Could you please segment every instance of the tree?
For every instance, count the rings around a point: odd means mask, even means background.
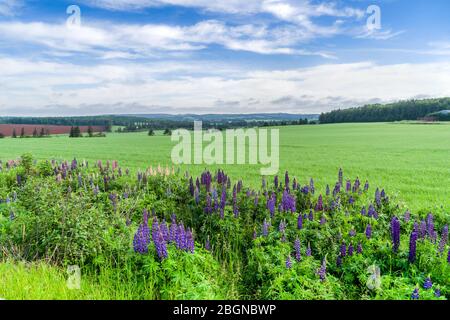
[[[22,126],[21,131],[20,137],[23,138],[25,137],[25,128],[23,127]]]
[[[89,137],[93,137],[93,130],[92,126],[89,126],[87,132]]]
[[[74,136],[74,127],[72,126],[70,130],[70,132],[69,137],[73,138]]]
[[[150,129],[148,133],[149,136],[154,136],[155,134],[153,129]]]
[[[40,131],[40,132],[39,136],[42,137],[46,136],[45,135],[45,129],[42,127]]]
[[[78,126],[74,128],[74,137],[79,138],[77,137],[82,137],[81,131],[79,127]]]
[[[164,134],[165,135],[171,135],[172,133],[170,129],[165,129]]]
[[[17,138],[17,135],[16,130],[14,127],[12,134],[12,138]]]
[[[37,130],[38,129],[34,128],[33,135],[33,137],[37,137],[38,135]]]

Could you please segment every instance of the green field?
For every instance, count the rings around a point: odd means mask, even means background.
[[[375,124],[348,124],[280,127],[280,176],[287,170],[304,185],[312,177],[321,189],[324,183],[336,180],[338,169],[342,167],[347,177],[358,177],[362,180],[368,179],[372,187],[383,186],[389,194],[395,194],[413,210],[424,209],[432,210],[435,206],[448,205],[450,196],[450,125],[391,124],[379,123]],[[145,133],[137,133],[121,134],[113,133],[104,138],[92,138],[70,139],[64,136],[38,139],[0,139],[0,156],[2,160],[14,159],[29,151],[36,159],[85,159],[90,161],[99,160],[118,160],[122,166],[135,170],[158,165],[171,165],[170,155],[173,144],[168,137],[160,135],[150,137]],[[223,165],[215,167],[223,168],[234,179],[243,178],[256,186],[260,184],[259,166],[239,165]],[[198,175],[206,166],[184,166],[183,169]]]

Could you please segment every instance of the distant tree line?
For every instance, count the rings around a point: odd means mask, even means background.
[[[414,100],[404,101],[383,105],[380,104],[368,105],[362,107],[346,109],[339,109],[326,113],[322,113],[319,118],[320,123],[340,123],[363,122],[389,122],[405,120],[417,120],[428,116],[433,113],[444,110],[450,110],[450,98],[444,98],[440,99],[436,99]]]

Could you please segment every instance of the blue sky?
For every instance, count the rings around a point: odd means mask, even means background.
[[[450,2],[446,0],[392,0],[376,1],[354,0],[327,1],[317,0],[82,0],[76,1],[54,0],[0,0],[0,115],[73,115],[127,113],[238,113],[271,112],[314,113],[378,102],[389,102],[403,99],[450,96],[450,23],[446,15],[450,12]],[[67,19],[74,15],[66,12],[70,5],[79,6],[81,13],[80,24],[67,25]],[[380,11],[379,28],[369,28],[373,12],[367,9],[374,4]]]

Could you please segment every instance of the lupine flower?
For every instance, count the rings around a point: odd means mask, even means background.
[[[350,196],[348,201],[350,205],[353,205],[355,201],[353,197],[354,196]]]
[[[364,216],[367,214],[366,208],[364,207],[362,207],[361,211],[361,215]]]
[[[420,238],[425,238],[427,230],[427,226],[425,220],[422,220],[420,225],[419,234]]]
[[[327,183],[326,190],[326,196],[330,196],[330,188],[328,184]]]
[[[351,191],[351,182],[352,181],[348,180],[346,182],[346,191],[347,193]]]
[[[375,215],[376,210],[375,209],[373,205],[372,204],[369,206],[368,213],[368,217],[374,217]]]
[[[170,239],[169,229],[168,228],[165,220],[164,218],[160,226],[160,230],[163,236],[164,240],[164,241],[168,242]]]
[[[253,232],[253,239],[254,241],[257,237],[257,233],[255,229]]]
[[[423,288],[426,290],[428,290],[432,288],[433,284],[430,277],[427,277],[424,283]]]
[[[313,195],[315,192],[314,181],[312,177],[310,180],[310,190]]]
[[[189,252],[194,253],[195,247],[194,239],[193,237],[192,230],[188,230],[186,233],[186,246],[185,250],[187,250]]]
[[[375,202],[379,208],[381,205],[381,195],[379,190],[377,187],[375,194]]]
[[[319,195],[319,197],[317,203],[315,207],[315,211],[323,211],[323,200],[322,195]]]
[[[436,289],[434,293],[435,297],[440,298],[441,297],[441,293],[440,289]]]
[[[152,225],[152,240],[155,242],[157,242],[157,238],[159,233],[159,226],[158,219],[155,217],[154,217]]]
[[[391,220],[391,234],[393,246],[393,251],[396,253],[398,250],[400,243],[400,223],[396,216]]]
[[[417,288],[415,288],[411,296],[411,299],[414,300],[419,300],[420,296],[419,295],[419,289]]]
[[[237,205],[238,204],[233,204],[233,213],[235,218],[238,218],[239,214],[239,209]]]
[[[427,231],[428,237],[432,240],[434,240],[435,233],[434,228],[434,218],[432,214],[430,212],[427,216]]]
[[[348,256],[353,256],[354,250],[354,248],[352,244],[350,244],[348,248]]]
[[[211,198],[209,194],[207,194],[206,198],[206,202],[205,206],[204,211],[206,214],[211,214],[213,211]]]
[[[226,202],[226,188],[224,187],[223,186],[222,191],[220,204],[220,208],[223,209],[225,208]]]
[[[344,242],[341,244],[340,251],[340,255],[343,257],[347,256],[346,255],[347,250],[346,245]]]
[[[277,174],[274,178],[274,183],[275,189],[278,189],[279,183]]]
[[[362,254],[363,252],[363,250],[361,242],[359,242],[357,248],[357,254]]]
[[[312,252],[309,242],[308,245],[306,252],[306,256],[311,256]],[[449,253],[449,258],[450,256],[450,251]]]
[[[305,186],[301,188],[301,193],[305,194],[306,196],[309,192],[309,187],[307,186]]]
[[[295,196],[290,195],[286,189],[283,193],[281,204],[282,209],[284,212],[288,212],[290,211],[292,213],[296,211],[296,201],[294,197]]]
[[[289,255],[286,260],[286,268],[289,269],[292,267],[292,264],[290,255]]]
[[[288,171],[286,171],[285,176],[285,187],[288,191],[289,189],[290,181]]]
[[[366,238],[369,239],[371,239],[372,235],[372,228],[370,224],[368,224],[366,228],[365,235],[366,233]]]
[[[293,190],[297,190],[298,186],[296,178],[294,178],[293,183],[293,187],[292,185]]]
[[[144,254],[148,252],[148,246],[150,243],[150,231],[148,227],[148,224],[144,222],[139,226],[137,231],[134,236],[133,243],[133,247],[135,252],[137,253]]]
[[[442,253],[443,253],[444,250],[448,240],[448,236],[449,230],[448,225],[445,225],[443,228],[440,242],[439,243],[439,252]]]
[[[339,169],[338,178],[339,184],[341,184],[342,186],[343,182],[343,173],[342,168]]]
[[[322,215],[320,220],[320,224],[322,225],[326,224],[327,221],[325,215]]]
[[[162,231],[158,232],[155,243],[156,250],[159,258],[161,260],[163,260],[168,257],[167,246],[163,236]]]
[[[326,280],[326,261],[324,258],[321,266],[318,270],[317,273],[319,275],[320,279],[322,282]]]
[[[450,249],[448,252],[447,262],[450,264]]]
[[[311,210],[310,210],[308,218],[310,221],[313,221],[314,219],[313,211]]]
[[[284,220],[282,220],[279,225],[279,231],[280,233],[284,233],[286,229],[287,224],[286,223]]]
[[[268,198],[267,204],[267,208],[269,209],[271,217],[273,217],[275,213],[275,203],[276,201],[275,196],[273,193],[269,199]]]
[[[186,248],[186,234],[185,229],[183,223],[180,223],[178,227],[178,229],[176,243],[177,248],[181,250],[185,250]]]
[[[303,227],[303,217],[301,213],[299,213],[297,220],[297,226],[298,230],[301,230]]]
[[[416,259],[416,247],[417,239],[418,237],[417,232],[413,231],[411,234],[410,238],[409,249],[409,261],[410,263],[414,263]]]
[[[295,256],[298,263],[299,262],[301,261],[300,243],[300,240],[297,238],[294,243],[295,252]]]
[[[10,211],[10,216],[9,217],[10,221],[13,221],[15,218],[14,212],[12,211]]]
[[[342,258],[339,254],[337,257],[336,263],[337,267],[341,267],[342,265]]]
[[[262,231],[263,235],[263,236],[267,237],[269,232],[268,229],[269,229],[269,225],[266,219],[265,219],[263,223]]]
[[[333,191],[333,197],[337,197],[335,196],[340,193],[341,189],[341,185],[339,182],[337,183],[336,184]]]
[[[191,196],[194,196],[195,189],[192,177],[190,177],[189,184],[189,189]]]
[[[411,217],[411,214],[409,210],[407,210],[404,215],[404,220],[405,222],[409,222]]]

